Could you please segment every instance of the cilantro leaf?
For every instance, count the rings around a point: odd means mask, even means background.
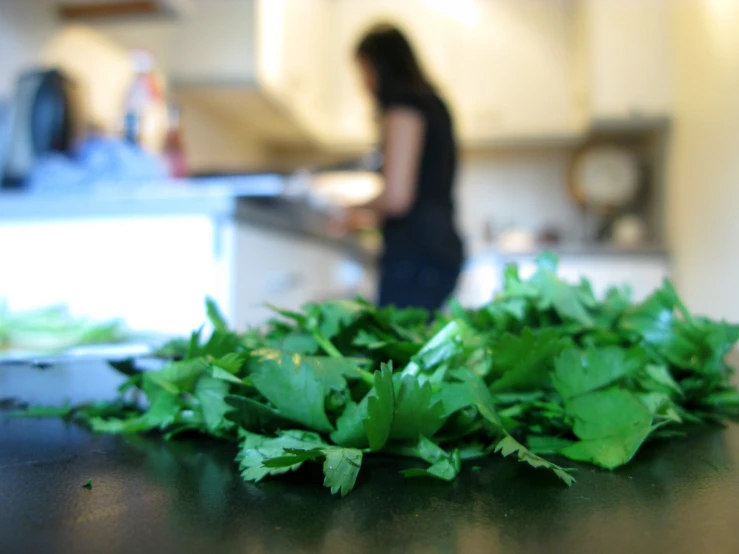
[[[317,434],[297,431],[286,431],[273,438],[242,431],[242,445],[238,458],[243,478],[248,481],[258,482],[268,475],[276,475],[298,469],[304,462],[324,458],[323,470],[325,477],[324,485],[331,489],[332,494],[340,492],[343,497],[354,487],[362,462],[362,452],[356,449],[328,446]]]
[[[284,417],[320,432],[333,432],[333,427],[327,417],[324,407],[325,387],[323,382],[315,373],[309,364],[303,363],[299,357],[296,365],[292,357],[285,355],[279,360],[269,359],[261,362],[260,367],[252,375],[253,384],[261,394],[271,402]]]
[[[538,456],[525,447],[509,435],[507,435],[498,442],[495,448],[495,452],[500,453],[504,458],[514,453],[519,461],[526,463],[534,468],[544,468],[553,471],[556,476],[569,486],[573,484],[575,480],[570,473],[571,470],[563,468]]]
[[[349,447],[364,448],[369,445],[369,440],[364,426],[364,422],[367,417],[367,401],[361,403],[349,402],[345,405],[342,413],[336,421],[336,431],[331,433],[331,440],[338,445]]]
[[[393,425],[395,405],[395,397],[392,374],[392,364],[382,366],[381,371],[374,373],[374,389],[367,397],[367,417],[363,420],[363,424],[371,450],[381,450],[390,436]]]
[[[637,349],[629,351],[616,347],[606,347],[602,348],[591,348],[582,353],[573,348],[564,351],[555,361],[555,370],[552,380],[557,391],[566,399],[574,397],[609,385],[628,375],[632,375],[645,364],[645,357],[643,351]]]
[[[211,297],[206,297],[206,308],[207,316],[216,331],[225,332],[229,331],[227,323],[215,301]]]
[[[573,431],[580,441],[561,450],[561,454],[574,460],[585,461],[610,469],[626,464],[633,456],[652,430],[653,413],[632,392],[616,387],[612,387],[608,389],[593,391],[571,399],[566,404],[566,412],[574,421]]]
[[[199,403],[199,409],[207,430],[211,433],[216,434],[225,426],[230,425],[225,419],[225,414],[231,409],[225,400],[229,390],[229,386],[227,382],[204,374],[199,380],[195,388],[195,397]]]
[[[286,456],[286,449],[294,449],[311,451],[326,445],[316,433],[296,431],[285,431],[276,437],[268,437],[242,430],[241,435],[242,440],[240,450],[237,459],[239,463],[242,477],[248,481],[258,482],[268,475],[276,475],[298,469],[305,460],[298,456],[294,456],[293,463],[287,464],[282,463],[274,467],[265,466],[265,462]]]
[[[536,333],[527,327],[523,331],[520,336],[505,334],[493,349],[494,360],[493,370],[502,374],[491,384],[491,391],[496,392],[537,389],[546,387],[551,383],[550,374],[554,357],[560,353],[567,343],[555,329],[546,329]]]
[[[594,325],[594,321],[589,310],[595,306],[595,301],[589,288],[571,285],[559,279],[556,275],[557,261],[556,257],[544,255],[537,259],[539,271],[530,279],[529,284],[537,289],[539,295],[538,306],[540,310],[552,309],[564,320],[571,320],[587,327]]]
[[[425,469],[408,469],[401,472],[405,477],[430,477],[447,481],[453,481],[459,473],[461,469],[462,458],[459,450],[455,449],[451,453],[447,453],[437,445],[422,435],[416,448],[416,455],[432,465]]]
[[[499,431],[503,431],[503,424],[496,411],[493,396],[480,378],[471,372],[463,370],[453,374],[461,381],[448,384],[440,390],[439,397],[445,409],[444,413],[445,417],[465,408],[471,406],[475,407],[483,419],[495,429]]]
[[[414,376],[421,371],[427,371],[433,368],[441,362],[448,360],[461,351],[462,347],[462,340],[466,330],[464,324],[458,321],[452,321],[446,325],[427,342],[413,358],[403,371],[403,375]]]
[[[341,493],[341,496],[346,496],[354,487],[361,467],[363,454],[360,450],[349,448],[326,447],[324,451],[326,458],[323,467],[325,477],[324,481],[324,485],[330,488],[332,494]]]
[[[420,384],[417,378],[406,374],[395,387],[395,409],[389,436],[390,440],[417,440],[420,435],[431,437],[440,429],[444,422],[444,407],[441,401],[433,398],[432,389],[430,383]]]
[[[231,409],[224,414],[226,418],[236,423],[245,430],[254,432],[271,431],[289,427],[290,421],[275,410],[251,398],[235,395],[226,395],[225,400]]]

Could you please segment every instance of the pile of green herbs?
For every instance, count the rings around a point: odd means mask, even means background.
[[[100,322],[72,315],[67,307],[61,305],[20,312],[10,310],[6,304],[0,301],[0,358],[8,352],[58,353],[74,347],[98,344],[110,344],[123,342],[130,337],[120,320]]]
[[[423,310],[378,309],[363,301],[332,301],[306,306],[300,313],[282,310],[260,331],[232,332],[212,302],[206,303],[213,331],[206,340],[198,330],[189,339],[166,344],[163,353],[179,357],[160,370],[133,374],[120,391],[125,395],[133,389],[144,391],[148,407],[142,410],[122,401],[77,412],[95,431],[109,433],[139,433],[158,430],[168,438],[190,431],[239,442],[238,462],[243,479],[254,482],[298,469],[302,464],[322,462],[326,487],[345,496],[353,488],[365,457],[380,454],[416,458],[418,468],[402,471],[407,478],[424,477],[453,481],[465,461],[499,454],[551,472],[569,486],[574,480],[571,470],[554,463],[570,460],[612,469],[629,462],[647,440],[680,436],[687,425],[721,422],[739,412],[739,395],[732,385],[725,357],[739,337],[739,327],[690,315],[669,282],[642,303],[633,305],[626,289],[613,289],[597,301],[588,282],[569,284],[556,277],[557,259],[546,254],[538,259],[538,269],[530,279],[522,279],[516,266],[506,268],[503,288],[490,303],[478,309],[465,309],[452,302],[451,314],[432,318]]]

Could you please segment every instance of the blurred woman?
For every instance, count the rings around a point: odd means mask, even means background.
[[[383,306],[418,307],[433,310],[441,308],[456,286],[463,260],[463,247],[454,223],[453,187],[456,173],[457,155],[452,119],[447,107],[424,74],[409,42],[400,30],[388,25],[380,25],[368,32],[357,45],[355,55],[364,85],[375,101],[379,110],[381,130],[382,174],[385,188],[381,196],[363,209],[350,212],[348,222],[350,228],[357,228],[367,223],[368,208],[383,229],[384,249],[380,265],[379,304]]]

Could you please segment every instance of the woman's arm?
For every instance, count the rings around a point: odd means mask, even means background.
[[[425,121],[419,112],[411,108],[398,107],[389,110],[383,115],[382,130],[384,140],[383,161],[383,174],[384,186],[383,191],[377,198],[366,204],[349,209],[345,214],[343,226],[347,232],[379,225],[382,219],[389,217],[402,217],[412,208],[416,196],[417,181],[425,136]]]
[[[382,126],[384,138],[383,165],[384,190],[379,199],[378,215],[389,217],[402,217],[412,208],[416,196],[418,175],[425,135],[425,121],[419,111],[409,108],[399,107],[388,110],[384,116]]]

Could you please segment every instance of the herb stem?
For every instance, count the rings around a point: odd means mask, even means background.
[[[331,341],[322,335],[315,329],[312,334],[314,338],[321,348],[325,351],[328,356],[335,358],[343,358],[343,355],[336,347]]]

